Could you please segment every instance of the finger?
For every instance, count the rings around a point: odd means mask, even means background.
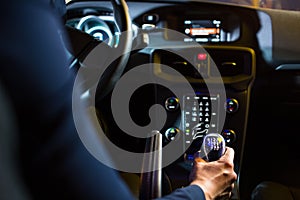
[[[227,193],[232,191],[234,188],[234,182],[233,184],[230,180],[230,183],[227,184],[229,184],[228,187],[223,191]]]
[[[233,162],[234,156],[234,152],[233,148],[229,147],[226,147],[225,153],[224,154],[220,159],[220,160],[224,160],[228,162]]]
[[[231,191],[230,192],[234,189],[234,183],[232,183],[227,189],[227,191]]]
[[[234,188],[234,184],[232,184],[224,190],[220,195],[221,196],[228,196],[228,194],[231,194]]]
[[[232,192],[228,192],[228,193],[220,195],[219,198],[216,199],[220,200],[223,199],[221,200],[226,200],[230,199],[230,198],[232,194]]]
[[[231,199],[232,193],[230,192],[226,193],[223,193],[214,199],[217,200],[227,200]]]

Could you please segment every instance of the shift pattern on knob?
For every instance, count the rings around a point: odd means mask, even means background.
[[[215,133],[209,133],[203,138],[203,142],[201,147],[199,151],[197,152],[196,153],[195,157],[199,157],[209,162],[217,160],[224,154],[226,146],[225,141],[222,135]]]

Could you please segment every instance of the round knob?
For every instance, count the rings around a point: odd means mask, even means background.
[[[165,108],[169,111],[173,111],[177,110],[179,106],[179,102],[178,98],[174,97],[168,97],[170,98],[166,99],[165,104]]]
[[[232,98],[228,98],[226,101],[226,109],[227,113],[233,113],[237,111],[239,106],[238,101],[236,99]]]
[[[236,138],[236,135],[234,131],[230,129],[227,129],[223,131],[221,135],[222,135],[225,140],[226,144],[233,144],[231,143],[235,142]]]
[[[180,133],[180,130],[177,128],[172,127],[172,128],[167,129],[165,133],[165,137],[170,141],[176,140],[175,139],[177,134]]]

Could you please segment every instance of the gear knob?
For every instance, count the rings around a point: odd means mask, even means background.
[[[208,133],[203,139],[202,145],[199,151],[196,152],[194,156],[195,159],[200,158],[201,158],[206,161],[209,162],[218,160],[225,152],[226,144],[224,139],[222,135],[215,133]]]

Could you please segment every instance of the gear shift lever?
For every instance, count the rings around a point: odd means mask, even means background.
[[[162,193],[162,151],[161,153],[162,145],[162,134],[158,131],[155,130],[151,133],[155,133],[152,137],[147,139],[145,150],[146,153],[151,152],[156,152],[154,151],[158,152],[150,155],[146,154],[145,155],[143,163],[143,170],[148,171],[141,174],[141,179],[140,194],[139,199],[144,200],[148,200],[161,197]]]
[[[209,133],[211,134],[207,134],[204,138],[200,150],[195,153],[194,157],[197,161],[197,158],[201,158],[208,162],[215,161],[217,160],[224,154],[226,146],[224,138],[219,134],[215,133]]]

